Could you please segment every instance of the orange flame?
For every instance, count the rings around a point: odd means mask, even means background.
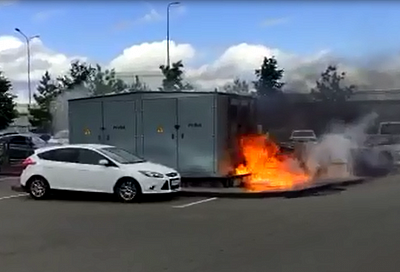
[[[245,136],[240,139],[240,146],[246,163],[238,166],[235,170],[237,175],[244,175],[249,174],[248,180],[245,180],[244,185],[247,190],[254,191],[279,190],[286,190],[291,189],[309,182],[310,177],[304,173],[304,170],[301,170],[298,162],[288,155],[279,154],[280,150],[278,146],[265,135],[253,135],[251,136]]]

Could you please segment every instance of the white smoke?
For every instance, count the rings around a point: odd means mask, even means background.
[[[82,98],[90,96],[91,92],[87,88],[83,86],[77,86],[70,90],[64,92],[59,95],[52,103],[51,109],[52,119],[53,117],[52,124],[52,130],[54,134],[60,131],[68,129],[68,100]]]
[[[329,178],[343,177],[345,175],[351,175],[354,164],[354,153],[353,151],[364,147],[368,136],[366,132],[369,127],[371,126],[378,116],[376,113],[371,113],[352,124],[348,125],[341,123],[333,123],[329,129],[328,132],[323,135],[318,143],[308,146],[306,156],[305,162],[308,170],[312,176],[315,176],[319,169],[333,169],[325,174]],[[375,164],[374,159],[370,157],[368,160],[371,165]],[[340,166],[340,169],[332,167],[335,165]]]

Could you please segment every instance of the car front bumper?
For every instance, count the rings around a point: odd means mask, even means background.
[[[181,179],[178,175],[177,177],[160,180],[155,183],[147,183],[146,185],[142,186],[142,190],[143,194],[164,194],[173,193],[181,191]]]

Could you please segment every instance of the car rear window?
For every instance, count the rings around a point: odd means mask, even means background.
[[[294,133],[293,131],[292,137],[315,137],[315,133],[312,131],[295,131]]]
[[[40,159],[54,161],[61,162],[78,163],[79,157],[79,149],[73,148],[64,148],[62,149],[58,149],[46,151],[37,155]]]

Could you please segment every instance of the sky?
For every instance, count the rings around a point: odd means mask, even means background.
[[[376,88],[396,88],[400,80],[394,81],[397,75],[390,74],[400,63],[400,35],[395,35],[400,27],[400,2],[392,1],[328,1],[322,2],[308,1],[198,1],[190,0],[171,7],[170,18],[171,56],[173,61],[183,59],[187,72],[188,79],[206,88],[223,85],[238,77],[249,79],[255,68],[260,65],[264,56],[276,56],[279,62],[288,73],[287,80],[293,83],[292,89],[307,89],[328,62],[340,63],[357,81],[366,81],[372,71],[375,75],[384,73],[384,78],[378,78],[379,86],[372,82],[363,84]],[[40,39],[32,41],[32,64],[33,76],[36,81],[45,70],[61,73],[72,59],[79,58],[115,68],[122,73],[136,71],[145,74],[158,69],[159,64],[165,63],[166,45],[166,7],[169,2],[155,1],[0,1],[0,69],[16,83],[17,93],[24,93],[26,58],[23,40],[13,29],[18,26],[27,36],[40,35]],[[372,62],[377,68],[366,68]]]

